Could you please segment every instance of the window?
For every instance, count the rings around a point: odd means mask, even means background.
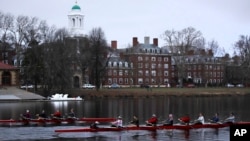
[[[149,59],[149,57],[147,55],[145,58],[145,61],[148,61]]]
[[[127,83],[128,85],[128,78],[126,78],[124,80],[126,85]]]
[[[138,56],[138,61],[143,61],[143,58],[140,56]]]
[[[119,62],[119,67],[122,67],[122,62]]]
[[[164,57],[164,62],[168,62],[168,57]]]
[[[138,76],[142,76],[143,74],[142,70],[139,70],[138,72]]]
[[[138,82],[139,84],[143,84],[143,78],[138,78]]]
[[[168,71],[164,71],[164,76],[168,76]]]
[[[155,69],[156,68],[156,64],[153,63],[151,66],[152,69]]]
[[[123,79],[121,78],[119,78],[119,84],[123,84]]]
[[[117,71],[115,70],[113,70],[113,76],[117,76]]]
[[[162,65],[160,64],[158,64],[158,68],[162,68]]]
[[[117,66],[117,62],[113,62],[113,67],[116,67]]]
[[[220,77],[220,72],[217,72],[217,77]]]
[[[112,63],[110,62],[108,62],[108,67],[112,67]]]
[[[128,62],[125,62],[125,67],[128,67]]]
[[[145,72],[145,76],[149,76],[149,71],[147,69]]]
[[[128,70],[125,70],[124,73],[127,77],[128,74]]]
[[[112,78],[108,78],[108,84],[112,84]]]
[[[145,68],[149,68],[149,64],[147,63],[145,63]]]
[[[168,84],[169,80],[168,79],[164,79],[164,83],[167,84]]]
[[[119,76],[123,76],[123,71],[121,70],[119,70]]]
[[[164,68],[167,69],[168,69],[168,64],[164,64]]]
[[[143,68],[142,63],[138,63],[138,68],[142,68],[142,66]]]
[[[152,78],[151,80],[152,84],[155,84],[156,80],[155,82],[155,79]]]
[[[155,57],[151,57],[151,61],[156,61],[156,58]]]
[[[156,76],[156,71],[154,69],[152,72],[151,70],[151,75],[154,76]]]
[[[73,17],[72,22],[73,27],[75,27],[75,19]]]

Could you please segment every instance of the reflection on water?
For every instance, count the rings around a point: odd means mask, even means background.
[[[245,96],[204,96],[206,97],[198,96],[166,96],[142,98],[105,98],[93,100],[75,101],[28,101],[18,102],[6,101],[0,103],[0,119],[18,119],[20,114],[24,112],[28,108],[33,115],[40,113],[44,109],[48,115],[59,109],[63,114],[67,114],[71,108],[74,108],[76,113],[77,117],[116,117],[120,114],[123,118],[124,122],[125,127],[131,119],[133,115],[138,115],[141,124],[154,113],[158,116],[160,121],[164,120],[169,113],[173,113],[176,123],[176,119],[184,114],[188,113],[192,119],[196,119],[199,112],[203,113],[206,119],[210,118],[216,112],[220,113],[221,120],[227,117],[230,112],[235,112],[238,121],[250,121],[250,113],[248,108],[250,96]],[[124,138],[131,140],[162,140],[163,138],[167,138],[173,140],[180,138],[180,140],[193,139],[200,139],[204,140],[215,139],[228,139],[228,129],[212,130],[194,130],[185,132],[176,130],[172,132],[156,131],[158,132],[140,132],[110,133],[80,134],[81,136],[76,136],[76,134],[60,134],[54,138],[55,134],[53,129],[58,128],[65,128],[60,126],[50,128],[42,127],[36,127],[32,129],[42,134],[46,129],[46,134],[52,134],[54,139],[59,137],[68,138],[84,138],[91,135],[90,140],[107,140],[111,138],[117,140],[125,140]],[[4,129],[10,133],[13,128]],[[128,138],[127,134],[131,134]],[[18,133],[14,136],[18,136]]]

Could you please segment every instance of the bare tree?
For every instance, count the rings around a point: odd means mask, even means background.
[[[248,80],[249,78],[248,74],[250,73],[250,37],[246,35],[242,35],[238,38],[240,39],[235,43],[234,47],[236,54],[238,54],[241,59],[242,64],[241,64],[240,68],[242,69],[240,70],[244,70],[242,74],[243,78],[242,82],[244,80]]]
[[[234,48],[241,58],[242,62],[248,66],[250,67],[250,37],[248,36],[241,35],[238,41],[235,43]]]
[[[107,64],[107,54],[108,56],[107,48],[107,44],[103,30],[100,28],[95,28],[91,30],[89,36],[88,35],[89,44],[89,48],[91,51],[91,56],[89,61],[92,62],[89,64],[90,74],[90,81],[94,82],[97,88],[97,92],[99,90],[101,83],[103,77],[104,77]]]
[[[217,41],[213,40],[212,39],[209,43],[208,41],[208,45],[207,49],[212,51],[214,53],[212,54],[217,54],[219,50],[219,45]]]

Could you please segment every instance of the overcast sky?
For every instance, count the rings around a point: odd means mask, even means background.
[[[165,30],[179,30],[191,26],[200,31],[208,42],[213,39],[218,41],[220,47],[224,47],[227,53],[228,52],[232,51],[233,44],[239,39],[239,35],[250,35],[250,0],[77,0],[80,7],[84,15],[85,34],[89,34],[90,30],[96,27],[101,27],[105,33],[107,41],[116,40],[118,41],[118,48],[125,48],[128,44],[132,44],[132,37],[138,37],[139,42],[144,42],[144,36],[150,36],[150,42],[154,38],[159,38],[159,46],[164,46],[164,41],[161,36]],[[57,28],[68,27],[68,19],[67,15],[70,11],[76,0],[0,0],[0,10],[5,13],[10,13],[16,16],[21,15],[38,17],[39,19],[47,21],[49,25],[56,25]]]

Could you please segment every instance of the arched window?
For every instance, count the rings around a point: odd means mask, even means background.
[[[75,19],[73,17],[72,22],[73,27],[75,27]]]

